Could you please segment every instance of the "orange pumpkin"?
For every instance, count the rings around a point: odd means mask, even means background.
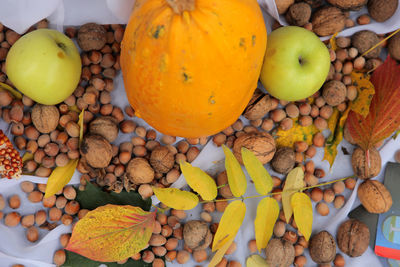
[[[266,48],[267,36],[263,16],[256,0],[137,0],[126,29],[122,43],[120,60],[127,96],[136,114],[156,129],[165,134],[192,138],[215,134],[232,124],[240,115],[248,103],[257,84]]]

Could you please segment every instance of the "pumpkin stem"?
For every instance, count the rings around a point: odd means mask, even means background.
[[[166,1],[176,14],[181,14],[185,11],[193,11],[195,8],[195,0],[166,0]]]

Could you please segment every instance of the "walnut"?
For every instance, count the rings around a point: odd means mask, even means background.
[[[351,219],[341,224],[338,230],[337,235],[337,241],[339,249],[349,256],[352,257],[356,257],[360,256],[365,252],[368,247],[370,239],[370,233],[367,225],[362,222],[355,219]]]
[[[292,148],[286,147],[280,147],[276,152],[271,162],[271,167],[277,172],[282,174],[286,174],[291,170],[292,170],[295,164],[295,153]]]
[[[398,0],[369,0],[368,3],[368,11],[370,15],[375,21],[379,22],[383,22],[387,20],[393,16],[396,11],[398,7]]]
[[[102,116],[95,119],[90,123],[89,128],[89,132],[92,134],[96,134],[101,136],[105,138],[108,142],[112,142],[116,140],[118,136],[118,125],[117,121],[114,117],[110,116]]]
[[[155,176],[155,172],[146,159],[138,157],[133,159],[127,164],[126,171],[127,176],[131,182],[138,185],[141,184],[148,183],[152,182]]]
[[[201,221],[197,220],[194,220],[186,222],[183,228],[183,236],[185,244],[191,249],[196,250],[205,249],[211,244],[212,240],[212,234],[206,222]]]
[[[368,30],[364,30],[356,33],[352,36],[351,41],[353,46],[357,49],[360,54],[362,54],[378,43],[380,41],[379,38],[376,33],[373,32]],[[379,46],[364,56],[367,58],[378,58],[381,52],[381,46]]]
[[[317,35],[322,36],[328,36],[343,30],[345,26],[345,22],[346,18],[343,12],[339,9],[335,7],[324,7],[314,13],[312,17],[312,22],[313,30]]]
[[[49,106],[45,105],[37,104],[33,107],[31,115],[32,122],[36,128],[40,133],[49,133],[54,130],[55,130],[58,125],[60,115],[58,110],[56,106]]]
[[[89,135],[84,138],[80,147],[80,152],[90,166],[94,168],[107,168],[112,158],[112,147],[110,143],[103,137],[99,135]]]
[[[348,10],[357,10],[361,9],[364,5],[366,5],[368,0],[327,0],[327,2],[341,9]]]
[[[310,5],[304,2],[299,2],[290,6],[287,13],[286,14],[286,18],[287,22],[291,25],[299,26],[303,26],[307,23],[309,22],[311,15],[312,10]]]
[[[263,118],[272,108],[273,104],[272,100],[268,94],[264,94],[261,90],[257,88],[243,113],[244,117],[250,120],[255,120]]]
[[[326,83],[325,83],[322,90],[323,90],[322,95],[327,104],[331,106],[336,106],[346,100],[347,90],[346,86],[341,82],[336,80],[332,80]]]
[[[319,264],[324,264],[329,263],[334,260],[334,259],[336,255],[336,245],[335,241],[333,237],[329,232],[325,231],[322,231],[317,234],[314,235],[310,240],[309,245],[309,249],[310,255],[313,261]]]
[[[246,133],[237,138],[234,143],[233,148],[233,152],[236,157],[241,164],[243,164],[241,153],[241,147],[245,147],[254,153],[259,160],[264,164],[268,163],[272,159],[276,151],[275,140],[269,133],[256,131],[254,132]]]
[[[288,267],[292,265],[294,260],[295,255],[295,251],[293,245],[289,242],[285,240],[276,238],[272,238],[269,242],[265,250],[266,256],[266,262],[268,266],[275,267]]]
[[[358,147],[353,151],[351,163],[352,163],[353,170],[356,176],[361,179],[368,179],[376,176],[380,173],[381,167],[381,158],[379,152],[374,148],[369,149],[367,152],[362,149]]]
[[[400,60],[400,34],[397,34],[388,40],[388,51],[391,57],[397,60]]]
[[[95,50],[99,50],[105,46],[107,39],[106,35],[106,31],[104,27],[95,23],[88,23],[81,26],[78,32],[77,39],[78,44],[82,50],[86,51]]]
[[[171,170],[174,165],[175,161],[174,155],[173,154],[167,147],[163,146],[156,146],[158,147],[154,148],[151,154],[150,159],[150,163],[156,172],[162,173],[166,173],[170,170]]]
[[[294,4],[295,0],[275,0],[275,3],[277,7],[278,13],[281,15],[285,13],[292,4]]]
[[[390,193],[387,189],[383,184],[376,180],[367,180],[360,185],[358,189],[358,196],[361,202],[365,209],[369,212],[378,214],[387,212],[391,208],[392,204],[392,198]]]
[[[318,8],[322,6],[323,4],[323,0],[305,0],[304,2],[308,4],[314,9],[314,8]]]

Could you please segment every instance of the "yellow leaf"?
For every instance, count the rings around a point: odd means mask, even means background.
[[[337,50],[336,37],[339,33],[340,32],[335,32],[337,33],[333,34],[329,41],[330,45],[331,45],[331,49],[334,51],[336,51]]]
[[[368,114],[370,105],[373,97],[375,93],[374,85],[370,81],[370,74],[353,71],[351,74],[352,83],[357,87],[357,97],[351,102],[350,107],[353,111],[361,115],[365,118]]]
[[[71,111],[75,111],[75,112],[79,113],[80,111],[76,105],[72,105],[74,106],[69,106],[69,110]]]
[[[159,201],[163,203],[169,207],[180,210],[188,210],[192,209],[197,206],[197,205],[199,201],[198,197],[194,194],[190,192],[181,190],[176,188],[159,188],[153,187],[153,191]]]
[[[234,240],[234,238],[232,238],[228,240],[227,241],[220,249],[219,248],[211,260],[208,266],[209,267],[214,267],[218,264],[220,263],[226,252],[229,248],[233,242]]]
[[[25,152],[22,158],[22,162],[24,163],[29,160],[32,160],[33,158],[33,154],[29,153],[30,152]]]
[[[78,159],[74,159],[76,160],[70,160],[67,165],[66,165],[62,167],[56,167],[52,172],[48,179],[44,198],[47,198],[52,196],[62,189],[71,179],[75,171],[76,167],[78,163]]]
[[[226,208],[223,214],[221,219],[216,233],[215,234],[212,246],[212,250],[213,252],[221,248],[229,241],[234,239],[242,223],[245,216],[246,210],[246,205],[242,201],[238,200],[230,203]]]
[[[189,162],[181,161],[180,166],[181,170],[189,186],[196,192],[205,200],[212,200],[216,198],[218,193],[217,184],[216,186],[215,180],[202,170],[197,167],[193,167]]]
[[[294,215],[294,219],[299,230],[303,235],[308,242],[311,235],[312,230],[313,218],[313,213],[312,204],[309,196],[304,193],[297,192],[292,196],[291,201],[291,205],[293,209]]]
[[[332,114],[328,120],[328,129],[329,129],[331,134],[330,135],[327,140],[327,142],[332,141],[334,137],[335,130],[338,122],[340,112],[339,111],[336,107],[333,108],[333,112]]]
[[[339,121],[338,120],[339,113],[335,107],[335,109],[333,115],[336,116],[336,123],[335,128],[331,130],[331,134],[327,140],[324,150],[324,155],[323,160],[327,160],[330,164],[330,168],[332,168],[334,162],[337,155],[337,147],[341,142],[343,139],[344,123],[345,125],[346,120],[350,110],[349,106],[341,115]],[[328,124],[329,125],[330,121]]]
[[[312,139],[315,133],[319,131],[313,124],[309,126],[305,127],[304,127],[300,125],[299,126],[298,119],[293,119],[293,127],[285,132],[280,126],[274,135],[277,146],[282,147],[280,146],[287,147],[293,147],[294,143],[298,141],[303,141],[307,142],[307,144],[311,145],[312,143]]]
[[[287,176],[286,180],[285,185],[282,192],[282,204],[284,213],[287,223],[289,223],[289,221],[293,213],[292,207],[290,202],[292,195],[302,188],[303,188],[304,184],[304,173],[301,167],[297,167],[292,170],[291,170]]]
[[[255,232],[256,244],[259,251],[266,247],[272,235],[274,226],[279,215],[280,208],[278,202],[273,198],[268,197],[261,200],[258,205],[256,218],[254,222],[255,228]]]
[[[222,145],[223,150],[225,155],[225,166],[227,174],[228,179],[228,183],[230,187],[232,193],[235,197],[239,197],[243,195],[246,191],[247,187],[247,183],[245,175],[242,169],[240,164],[229,148],[224,145]]]
[[[10,86],[7,84],[0,82],[0,91],[2,90],[6,90],[10,92],[15,98],[20,99],[22,98],[22,94],[15,89]]]
[[[254,183],[257,192],[261,195],[265,195],[272,190],[273,186],[273,182],[271,176],[257,157],[251,151],[244,147],[242,147],[241,150],[242,159],[245,167],[246,167],[247,171],[252,179]]]
[[[268,267],[270,266],[266,263],[266,259],[265,259],[259,255],[255,254],[247,258],[246,263],[246,267]]]

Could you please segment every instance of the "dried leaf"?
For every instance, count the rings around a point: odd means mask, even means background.
[[[223,150],[225,155],[225,166],[227,174],[229,187],[230,186],[231,193],[236,197],[240,197],[245,193],[247,188],[247,184],[246,177],[242,169],[240,164],[229,148],[224,145],[222,145]]]
[[[291,170],[287,176],[286,180],[285,185],[282,192],[282,204],[284,213],[286,220],[288,224],[293,213],[293,210],[291,204],[291,198],[293,194],[294,194],[304,186],[304,173],[301,167],[297,167],[292,170]]]
[[[216,233],[215,234],[212,246],[212,250],[213,252],[221,248],[229,241],[234,239],[242,223],[245,216],[246,210],[246,206],[241,200],[237,200],[230,203],[226,208],[222,216]]]
[[[190,192],[181,190],[176,188],[159,188],[153,187],[153,191],[159,201],[163,203],[169,207],[180,210],[188,210],[192,209],[197,206],[197,205],[199,201],[198,197],[194,194]]]
[[[336,37],[339,33],[340,32],[337,32],[333,34],[329,41],[330,45],[332,50],[335,51],[337,50]]]
[[[255,228],[255,232],[256,244],[259,251],[266,247],[272,235],[274,226],[279,215],[280,209],[278,202],[273,198],[268,197],[261,200],[258,205],[256,218],[254,222]]]
[[[255,254],[250,256],[249,256],[246,261],[246,267],[268,267],[270,266],[266,263],[266,259],[260,256],[260,255]]]
[[[294,143],[298,141],[303,141],[307,142],[307,144],[311,145],[312,143],[312,139],[315,133],[319,132],[319,131],[315,126],[313,123],[312,125],[305,127],[299,125],[298,120],[299,119],[292,119],[293,121],[293,127],[285,132],[280,126],[274,135],[277,146],[281,147],[293,147]]]
[[[76,160],[70,160],[67,165],[66,165],[62,167],[56,167],[52,172],[47,181],[47,184],[44,198],[46,198],[50,197],[54,195],[66,185],[68,184],[72,177],[74,173],[78,163],[79,159],[74,159]],[[79,120],[78,123],[80,126],[80,140],[82,139],[83,133],[83,115],[84,113],[83,110],[79,116]]]
[[[232,238],[228,240],[227,241],[221,248],[219,248],[211,260],[208,266],[209,267],[214,267],[220,263],[226,252],[229,248],[233,242],[234,240],[234,238]]]
[[[334,112],[328,123],[328,124],[330,128],[330,121],[333,116],[337,117],[332,119],[336,119],[336,124],[334,129],[328,128],[331,130],[331,134],[329,138],[327,140],[324,150],[324,155],[323,160],[327,160],[330,164],[330,168],[332,168],[334,162],[337,155],[337,147],[341,142],[343,139],[343,135],[344,125],[348,116],[350,110],[350,106],[340,115],[340,119],[338,119],[339,111],[335,108]]]
[[[18,99],[22,99],[22,94],[15,89],[8,85],[8,84],[0,82],[0,91],[5,90],[9,91],[14,97]]]
[[[299,230],[303,235],[308,242],[311,235],[312,230],[313,218],[313,213],[312,204],[309,196],[304,193],[297,192],[292,196],[291,200],[291,204],[294,214],[294,219]]]
[[[241,152],[242,157],[244,165],[253,181],[257,192],[261,195],[265,195],[272,190],[273,186],[273,182],[271,176],[257,157],[251,151],[244,147],[242,147]]]
[[[202,170],[200,168],[192,166],[190,163],[183,161],[180,164],[181,170],[189,186],[196,192],[205,200],[212,200],[216,198],[218,193],[217,184],[216,186],[215,180]]]
[[[143,211],[141,208],[128,205],[122,206],[109,204],[100,207],[90,212],[74,226],[71,238],[66,249],[86,257],[92,260],[104,262],[113,262],[126,259],[145,248],[148,244],[154,227],[156,213]]]
[[[355,112],[361,115],[365,118],[368,114],[370,105],[373,97],[375,93],[374,85],[370,82],[370,78],[369,74],[365,73],[357,72],[353,71],[351,74],[352,83],[357,87],[357,98],[351,101],[350,108]]]
[[[393,132],[399,128],[400,124],[400,68],[395,61],[389,55],[384,63],[374,71],[371,77],[371,81],[375,88],[375,94],[372,100],[368,114],[366,118],[351,110],[346,122],[346,126],[352,138],[362,149],[367,150],[374,146],[377,143],[390,136]]]

